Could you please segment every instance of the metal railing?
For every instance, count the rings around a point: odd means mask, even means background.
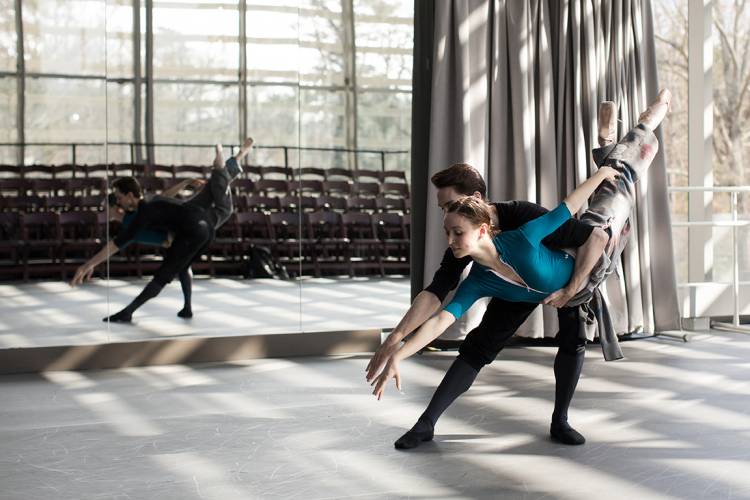
[[[668,193],[701,193],[705,192],[718,193],[730,193],[730,199],[731,221],[695,221],[673,222],[672,227],[732,227],[732,272],[733,319],[732,323],[718,322],[712,322],[712,328],[750,333],[750,327],[745,327],[740,324],[739,283],[739,253],[737,232],[739,227],[750,226],[750,220],[739,220],[738,213],[738,193],[750,193],[750,186],[714,187],[690,186],[692,187],[668,187]],[[714,283],[711,281],[701,281],[701,283]]]
[[[167,147],[188,148],[213,148],[215,144],[154,143],[134,142],[78,142],[72,143],[50,142],[28,142],[22,143],[0,142],[0,147],[27,147],[31,146],[56,147],[70,147],[71,165],[77,165],[77,157],[78,149],[82,147],[128,146],[130,153],[130,164],[136,165],[137,148]],[[354,149],[335,147],[310,147],[279,145],[255,145],[254,149],[265,150],[282,150],[284,161],[284,167],[290,168],[289,151],[311,151],[341,153],[366,154],[379,155],[381,171],[386,171],[386,155],[393,155],[410,154],[410,150],[387,150],[365,149]],[[239,144],[230,144],[231,149],[239,148]]]

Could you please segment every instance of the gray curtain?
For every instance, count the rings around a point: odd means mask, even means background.
[[[658,90],[650,0],[445,0],[436,3],[431,98],[429,175],[461,160],[470,163],[486,175],[490,201],[517,199],[533,201],[551,209],[594,170],[590,152],[596,141],[596,114],[600,100],[613,100],[619,105],[619,138],[634,125],[641,110],[656,97]],[[648,174],[638,185],[638,203],[631,220],[634,229],[622,260],[622,273],[606,282],[606,295],[618,334],[637,331],[656,332],[680,328],[667,195],[664,150],[663,145]],[[439,263],[445,244],[441,214],[436,208],[435,191],[431,189],[426,201],[425,281],[429,281]],[[556,335],[557,321],[554,309],[540,306],[519,331],[520,335],[536,337]]]

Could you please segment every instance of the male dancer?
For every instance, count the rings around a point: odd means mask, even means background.
[[[456,398],[470,387],[483,366],[493,361],[506,342],[534,309],[536,304],[512,303],[492,298],[480,325],[469,333],[459,349],[459,355],[444,377],[426,410],[412,429],[395,442],[395,446],[400,449],[412,448],[432,438],[436,420]],[[562,307],[574,293],[586,294],[588,273],[601,257],[601,251],[609,242],[609,235],[599,227],[589,226],[592,239],[579,249],[573,276],[565,288],[550,295],[544,302],[558,307],[559,331],[557,335],[559,346],[554,365],[556,383],[554,408],[550,430],[551,439],[565,444],[578,445],[585,443],[585,438],[567,423],[567,412],[579,378],[585,355],[585,337],[579,334],[578,307]],[[457,285],[461,271],[467,263],[454,258],[448,249],[431,285],[421,292],[396,328],[375,354],[366,368],[368,381],[373,381],[397,350],[402,339],[422,324],[438,310],[446,294]],[[623,158],[622,152],[615,154],[616,109],[613,103],[602,103],[599,114],[599,137],[601,149],[594,151],[594,157],[599,165],[607,161],[608,153],[612,159]],[[501,230],[513,229],[546,212],[544,208],[524,202],[511,202],[504,204],[494,204],[497,218],[493,217],[493,223]],[[463,184],[455,183],[453,176],[443,173],[452,171],[455,166],[435,175],[432,180],[438,191],[438,201],[441,208],[457,198],[467,195],[484,195],[484,190],[468,188]],[[662,91],[657,101],[640,117],[639,122],[652,130],[660,123],[666,112],[670,96],[669,91]],[[568,232],[567,241],[560,242],[558,238],[577,223],[571,220],[542,241],[550,247],[561,248],[581,245],[580,235],[585,229],[579,229],[578,241]],[[618,196],[615,203],[602,207],[600,221],[612,220],[615,212],[624,210],[623,196]],[[476,173],[474,187],[484,187],[481,177]],[[516,213],[508,208],[516,206]],[[612,232],[612,236],[618,236],[620,232]],[[537,213],[532,215],[535,206]]]
[[[118,206],[127,211],[137,211],[134,220],[87,263],[79,267],[70,285],[74,286],[91,277],[94,267],[121,249],[143,229],[159,229],[173,234],[174,238],[161,265],[156,271],[152,280],[130,304],[119,312],[102,320],[117,322],[131,322],[134,311],[157,294],[181,271],[188,268],[194,259],[200,255],[214,237],[215,229],[226,221],[233,210],[229,184],[242,170],[238,163],[250,150],[254,141],[250,137],[244,141],[237,155],[226,162],[226,168],[221,168],[221,149],[217,146],[217,155],[209,182],[198,194],[186,202],[160,197],[147,201],[143,201],[141,190],[134,178],[118,178],[113,184],[113,190]]]
[[[123,248],[134,242],[142,245],[168,248],[171,244],[173,236],[165,230],[149,229],[142,229],[136,235],[134,240],[127,242]],[[183,295],[183,307],[177,314],[178,318],[189,319],[193,317],[191,298],[192,294],[192,271],[189,267],[179,272],[178,277]],[[118,206],[116,196],[112,192],[108,197],[108,204],[110,208],[110,221],[119,221],[123,230],[132,222],[137,212],[127,212]],[[179,182],[170,188],[163,191],[159,196],[166,197],[175,197],[189,186],[196,188],[205,186],[206,181],[202,179],[187,179]],[[221,160],[221,150],[217,146],[217,160]]]

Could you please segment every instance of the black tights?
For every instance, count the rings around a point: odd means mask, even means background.
[[[567,424],[567,413],[578,382],[585,357],[585,341],[571,335],[559,339],[560,345],[554,362],[555,388],[555,403],[552,419],[553,425]],[[433,428],[444,411],[462,394],[470,388],[479,372],[485,363],[463,353],[458,356],[449,369],[435,392],[427,408],[420,417],[418,424],[426,425]],[[573,325],[561,325],[561,330],[566,326]],[[569,320],[575,320],[574,314]],[[572,308],[571,313],[576,312]],[[560,320],[565,321],[561,316]]]
[[[184,308],[176,314],[180,317],[188,319],[192,317],[191,297],[192,295],[192,274],[190,266],[179,273],[179,278],[183,294],[184,302]]]

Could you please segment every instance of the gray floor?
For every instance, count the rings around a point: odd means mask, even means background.
[[[148,279],[94,281],[78,288],[71,288],[66,282],[57,281],[8,284],[0,284],[0,348],[95,344],[190,336],[223,336],[391,328],[398,322],[410,304],[410,282],[408,277],[395,278],[315,278],[285,281],[268,279],[250,280],[222,278],[195,280],[193,288],[194,319],[184,320],[175,316],[183,304],[179,282],[173,282],[157,297],[137,311],[132,325],[102,323],[102,318],[119,310],[130,302],[143,288]]]
[[[750,336],[738,334],[701,334],[686,344],[661,338],[624,343],[627,360],[605,364],[597,347],[590,348],[570,419],[589,439],[583,447],[566,447],[547,440],[547,426],[551,408],[553,347],[510,348],[482,373],[474,387],[439,422],[436,440],[413,452],[394,451],[391,443],[415,420],[454,356],[451,352],[414,357],[403,364],[404,395],[390,388],[381,402],[372,399],[363,378],[367,355],[332,358],[265,359],[230,364],[153,367],[94,372],[58,372],[0,377],[0,499],[157,498],[161,500],[203,498],[560,498],[580,500],[598,498],[750,498]]]

